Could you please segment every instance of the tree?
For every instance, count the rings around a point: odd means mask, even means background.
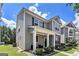
[[[11,39],[12,43],[16,43],[16,31],[15,27],[12,31],[12,41]]]
[[[1,29],[2,29],[1,34],[1,41],[5,42],[7,44],[12,44],[16,42],[16,29],[11,30],[11,29],[5,26],[2,26]]]
[[[73,10],[77,12],[78,14],[79,12],[79,3],[68,3],[67,5],[71,6]]]

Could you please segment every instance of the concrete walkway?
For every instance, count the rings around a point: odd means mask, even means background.
[[[65,52],[64,52],[57,50],[53,50],[55,51],[63,54],[68,56],[72,56],[73,55]]]
[[[24,53],[28,56],[37,56],[32,53],[33,52],[27,51],[23,51],[21,48],[17,47],[18,48],[18,52],[20,52]]]
[[[79,56],[79,52],[75,52],[72,56]]]

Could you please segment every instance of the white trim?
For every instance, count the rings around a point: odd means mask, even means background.
[[[47,34],[47,47],[49,47],[49,34]]]
[[[36,31],[34,29],[33,34],[33,52],[35,52],[36,48]]]
[[[53,36],[53,45],[55,49],[55,33]]]

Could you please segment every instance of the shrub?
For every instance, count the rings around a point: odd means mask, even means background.
[[[39,55],[43,55],[44,49],[42,48],[37,48],[36,50],[36,54]]]
[[[73,47],[77,46],[77,41],[74,39],[66,38],[66,42],[68,47]]]
[[[57,45],[56,44],[55,49],[61,50],[61,45],[59,45],[61,44]]]
[[[52,52],[54,49],[54,47],[50,46]]]
[[[45,53],[49,53],[53,51],[53,47],[46,47],[45,49],[44,47]]]
[[[66,47],[65,43],[61,43],[60,45],[60,49],[63,50],[65,47],[66,49]]]
[[[16,43],[13,43],[13,47],[16,47]]]

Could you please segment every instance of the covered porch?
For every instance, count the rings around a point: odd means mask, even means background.
[[[50,44],[51,46],[55,47],[55,33],[50,30],[36,26],[31,26],[29,27],[29,31],[32,35],[32,39],[33,37],[32,42],[33,46],[32,44],[33,48],[33,52],[35,52],[36,48],[40,48],[49,47]]]

